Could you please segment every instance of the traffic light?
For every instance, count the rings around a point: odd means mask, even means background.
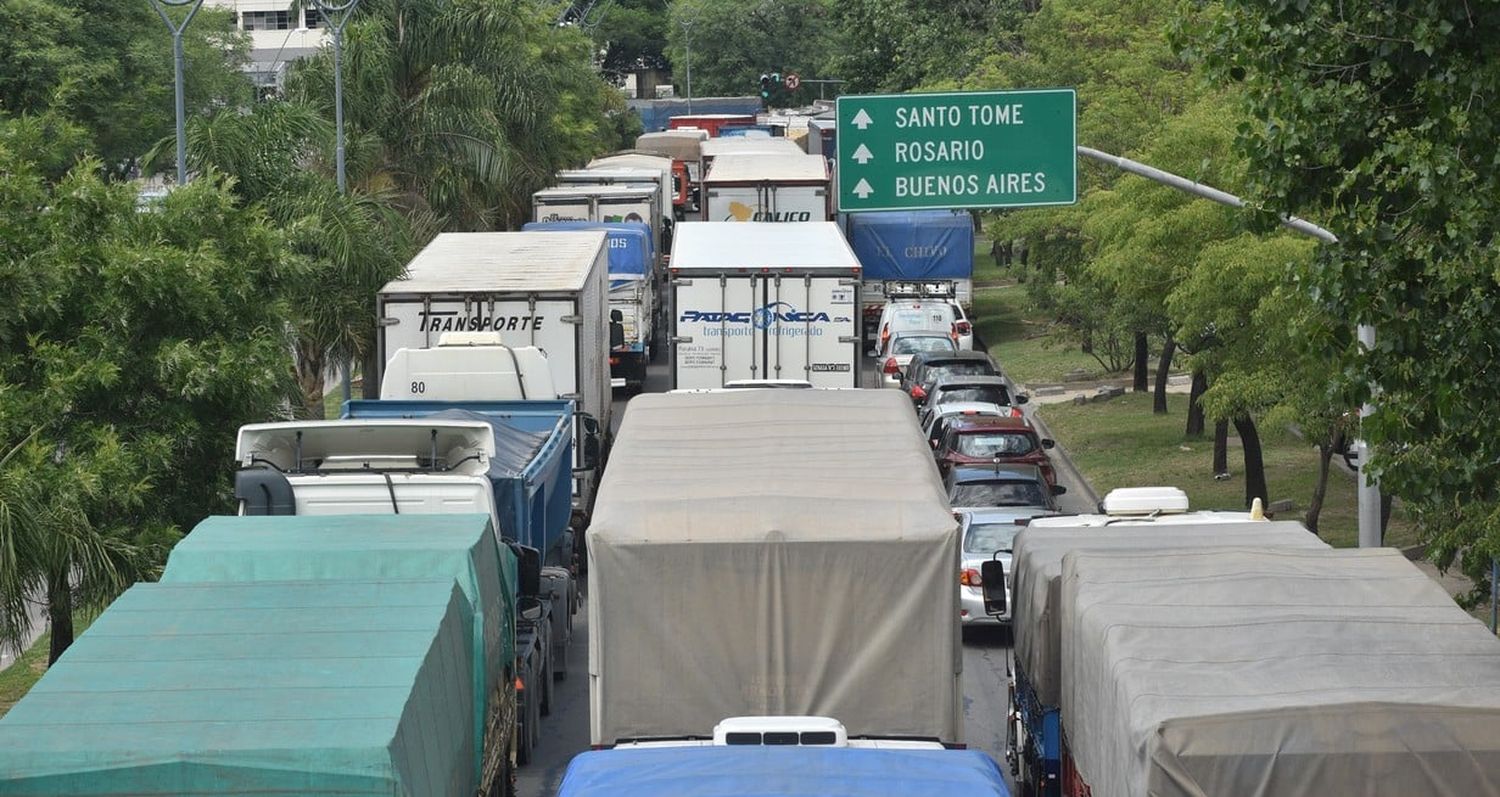
[[[760,77],[760,97],[767,102],[770,98],[772,90],[772,86],[771,75],[763,73]]]

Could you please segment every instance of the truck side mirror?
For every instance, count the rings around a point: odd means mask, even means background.
[[[1002,561],[992,559],[981,563],[981,575],[984,609],[988,615],[997,617],[1003,615],[1007,609],[1004,567]]]
[[[541,559],[539,549],[511,542],[510,546],[517,557],[518,563],[518,585],[519,593],[523,596],[538,596],[541,591]]]
[[[577,412],[575,418],[581,431],[578,442],[580,449],[580,465],[573,469],[575,473],[587,472],[599,469],[601,456],[600,425],[597,419],[589,413]]]
[[[1014,399],[1016,405],[1023,405],[1029,403],[1029,395],[1025,394],[1017,394]]]

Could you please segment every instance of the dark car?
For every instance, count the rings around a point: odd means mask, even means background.
[[[1055,512],[1059,509],[1054,497],[1067,493],[1063,485],[1049,485],[1038,467],[1031,465],[1003,465],[973,466],[952,467],[943,480],[952,508],[1009,507],[1036,507],[1040,510]]]
[[[976,351],[955,351],[951,352],[925,352],[914,355],[902,374],[900,386],[912,399],[914,406],[920,408],[924,403],[933,383],[944,376],[999,376],[1001,372],[987,353]]]
[[[1040,437],[1030,422],[1026,418],[983,416],[959,416],[947,424],[942,437],[935,448],[935,454],[940,472],[945,474],[954,467],[968,465],[980,465],[1000,463],[1034,465],[1040,470],[1049,485],[1056,484],[1056,475],[1047,453],[1054,445],[1054,441]]]

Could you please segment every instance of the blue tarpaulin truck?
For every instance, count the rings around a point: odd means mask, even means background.
[[[638,391],[644,387],[647,364],[654,359],[658,349],[660,322],[659,282],[655,277],[655,255],[651,247],[650,229],[644,223],[560,221],[526,223],[522,231],[604,230],[607,235],[611,332],[609,364],[612,387]]]
[[[904,285],[906,295],[927,293],[954,297],[966,310],[971,309],[974,235],[971,215],[962,211],[931,210],[857,213],[848,215],[845,229],[849,244],[862,266],[862,309],[867,337],[877,325],[890,285]]]

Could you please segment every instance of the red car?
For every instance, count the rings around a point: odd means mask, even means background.
[[[940,472],[946,474],[952,467],[960,465],[982,465],[996,463],[1034,465],[1040,469],[1048,485],[1056,485],[1056,474],[1046,450],[1054,448],[1054,441],[1040,437],[1026,418],[997,416],[974,416],[955,419],[935,445],[935,455]]]

